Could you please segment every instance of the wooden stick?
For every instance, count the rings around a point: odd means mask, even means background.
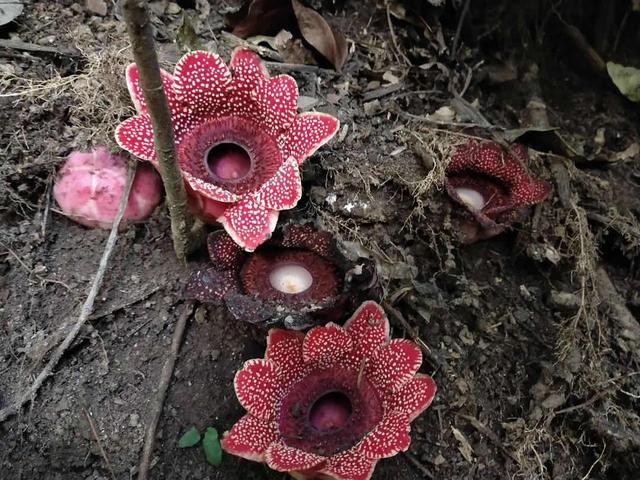
[[[68,348],[73,342],[93,311],[94,303],[101,286],[109,261],[117,240],[119,225],[124,215],[136,167],[129,166],[125,187],[111,231],[106,243],[105,248],[88,295],[80,311],[79,317],[71,330],[49,359],[47,364],[28,389],[19,396],[15,402],[0,411],[0,422],[17,413],[24,405],[34,398],[44,381],[52,374],[54,369]]]
[[[107,467],[110,473],[112,480],[116,480],[116,477],[112,467],[109,459],[103,447],[98,430],[96,426],[91,413],[85,408],[83,408],[83,413],[88,423],[93,436],[96,442]]]
[[[143,451],[138,471],[138,480],[147,480],[155,441],[157,427],[161,416],[166,396],[171,380],[188,320],[194,312],[194,305],[190,304],[178,319],[172,339],[171,349],[162,370],[154,406],[153,407],[153,415],[146,430]]]
[[[135,61],[138,68],[140,83],[147,105],[154,133],[154,146],[166,194],[166,199],[170,214],[174,247],[177,256],[181,261],[186,262],[186,256],[196,246],[191,237],[194,221],[187,204],[187,196],[177,158],[171,116],[167,103],[154,43],[146,0],[123,0],[122,7]]]

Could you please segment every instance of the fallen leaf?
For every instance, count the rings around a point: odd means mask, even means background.
[[[461,431],[452,426],[451,428],[454,436],[460,444],[458,448],[461,453],[465,459],[470,463],[472,463],[474,459],[473,456],[473,449],[469,442]]]
[[[346,60],[348,51],[346,39],[340,32],[333,32],[331,28],[321,15],[314,10],[301,4],[298,0],[292,0],[293,9],[302,37],[313,47],[339,71]]]
[[[23,9],[23,5],[21,0],[16,0],[9,3],[4,2],[0,3],[0,25],[4,25],[12,21],[22,13]]]
[[[613,82],[621,93],[633,102],[640,102],[640,69],[625,66],[611,62],[607,62],[607,71]]]
[[[259,35],[274,36],[283,29],[287,30],[291,30],[296,23],[296,19],[290,4],[289,0],[249,0],[243,4],[239,11],[234,13],[228,14],[225,18],[226,24],[232,28],[232,33],[238,37],[245,38]]]
[[[178,448],[186,448],[194,446],[200,442],[201,436],[197,428],[194,426],[185,432],[181,437],[178,442]]]

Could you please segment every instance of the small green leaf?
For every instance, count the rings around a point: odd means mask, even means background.
[[[611,62],[607,62],[607,70],[613,82],[622,94],[626,96],[630,100],[634,102],[640,102],[640,69],[621,65]]]
[[[188,431],[184,433],[178,442],[178,448],[186,448],[191,447],[198,444],[201,439],[201,435],[196,427],[191,427]]]
[[[222,458],[222,451],[217,430],[215,428],[209,427],[206,431],[202,442],[205,455],[208,463],[212,465],[216,466],[220,465]]]

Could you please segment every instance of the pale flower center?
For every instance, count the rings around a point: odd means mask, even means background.
[[[251,159],[249,155],[243,148],[236,144],[232,143],[221,143],[211,148],[207,153],[206,158],[206,162],[211,174],[222,180],[234,180],[239,179],[247,175],[251,168]]]
[[[271,272],[269,276],[270,283],[273,288],[283,293],[290,294],[295,294],[303,292],[310,288],[313,282],[313,278],[309,271],[300,265],[292,264],[286,264],[275,267]]]
[[[344,394],[340,392],[331,392],[322,396],[314,402],[309,413],[309,422],[316,430],[321,431],[334,430],[342,428],[348,421],[352,413],[352,406],[348,397]]]
[[[468,188],[463,187],[459,187],[454,189],[455,191],[461,201],[471,209],[475,211],[480,211],[487,204],[484,198],[478,191]]]

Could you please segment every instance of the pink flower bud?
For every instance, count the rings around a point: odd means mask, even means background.
[[[110,154],[106,147],[99,147],[91,152],[72,152],[58,174],[53,190],[54,196],[63,213],[75,221],[90,228],[110,229],[114,222],[125,186],[127,173],[126,161],[122,156]],[[162,187],[160,178],[150,166],[140,164],[137,169],[124,215],[125,220],[139,221],[146,219],[162,199]]]

